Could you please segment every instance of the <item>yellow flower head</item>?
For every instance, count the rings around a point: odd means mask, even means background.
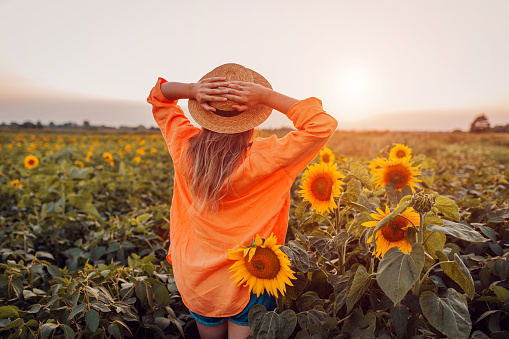
[[[325,163],[320,163],[318,164],[310,165],[303,175],[301,190],[299,192],[304,199],[309,201],[314,209],[319,213],[324,213],[327,211],[337,208],[335,198],[340,196],[342,182],[338,179],[344,177],[337,169],[337,164],[332,165]]]
[[[125,147],[125,151],[128,152],[132,150],[132,146],[129,144],[128,143]]]
[[[375,171],[381,168],[380,162],[388,161],[387,160],[386,158],[379,159],[381,158],[377,157],[377,160],[369,161],[369,166],[368,164],[369,171],[371,174],[375,173]]]
[[[392,159],[400,159],[408,157],[411,157],[412,150],[407,146],[402,144],[396,144],[392,149],[391,147],[389,158]]]
[[[134,160],[138,165],[141,161],[141,158],[142,157],[138,156],[134,158]]]
[[[26,168],[31,169],[35,168],[38,164],[39,163],[39,159],[36,157],[32,155],[28,155],[24,160],[24,164]]]
[[[139,148],[136,152],[136,154],[143,155],[145,154],[145,149],[146,148],[143,147]]]
[[[157,149],[155,148],[151,148],[150,150],[150,154],[154,154],[157,153]]]
[[[290,268],[291,264],[286,254],[280,250],[276,237],[272,233],[268,238],[264,240],[257,234],[254,240],[250,246],[241,245],[239,249],[228,249],[228,258],[236,262],[229,268],[229,272],[236,271],[231,278],[236,278],[235,284],[249,288],[249,292],[258,296],[265,291],[270,295],[277,296],[279,290],[283,296],[286,291],[286,285],[294,286],[289,279],[297,279]]]
[[[412,227],[410,222],[406,219],[398,215],[397,219],[376,233],[376,251],[375,255],[381,258],[392,247],[397,246],[399,250],[405,253],[409,253],[412,247],[406,236],[406,230],[408,227]],[[378,214],[373,212],[371,216],[376,220],[365,222],[362,225],[366,227],[373,227],[377,226],[378,222],[391,213],[390,209],[385,205],[385,213],[382,209],[377,209]],[[416,227],[419,227],[420,220],[418,214],[411,207],[400,214],[411,220]]]
[[[12,186],[13,186],[17,189],[19,187],[20,183],[19,179],[16,179],[11,182]]]
[[[81,161],[77,160],[73,163],[75,164],[79,166],[79,167],[83,169],[84,167],[84,163]]]
[[[111,153],[109,152],[104,152],[103,155],[104,161],[109,162],[111,162],[113,159],[113,157]]]
[[[410,157],[399,159],[392,159],[388,160],[384,159],[377,161],[379,168],[375,169],[372,180],[376,187],[385,187],[391,181],[399,192],[406,184],[412,188],[417,187],[417,182],[421,182],[421,180],[415,177],[422,174],[419,170],[420,165],[413,167],[411,166]]]
[[[325,147],[319,152],[320,163],[333,164],[335,160],[335,157],[333,153],[329,148]]]
[[[93,155],[94,154],[90,151],[89,151],[86,156],[86,157],[85,161],[88,162],[90,161],[90,159]]]

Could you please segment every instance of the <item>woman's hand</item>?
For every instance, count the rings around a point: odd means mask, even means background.
[[[260,85],[254,83],[238,81],[231,81],[227,86],[228,90],[227,94],[223,94],[222,96],[238,104],[231,107],[239,111],[244,111],[248,109],[252,108],[260,104],[264,104],[264,100],[267,93],[268,89]]]
[[[227,94],[230,90],[222,86],[228,86],[229,83],[224,81],[227,79],[223,77],[214,77],[199,81],[198,83],[193,84],[192,97],[206,110],[215,112],[216,110],[215,108],[208,104],[208,102],[215,101],[225,101],[228,99],[222,95]]]

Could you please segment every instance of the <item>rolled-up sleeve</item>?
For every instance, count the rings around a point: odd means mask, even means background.
[[[279,139],[271,137],[270,146],[274,157],[293,180],[313,159],[330,138],[336,129],[338,124],[337,120],[325,112],[323,109],[321,100],[311,97],[300,101],[291,107],[287,114],[297,131],[291,132],[284,137]]]
[[[177,105],[178,101],[165,98],[161,90],[161,84],[167,82],[166,80],[160,77],[147,98],[147,102],[151,104],[154,118],[167,144],[170,154],[175,162],[180,155],[180,150],[183,140],[195,134],[198,130],[197,128],[193,126],[185,115],[180,106]]]

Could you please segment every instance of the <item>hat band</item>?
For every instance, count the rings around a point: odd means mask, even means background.
[[[217,110],[211,113],[213,113],[220,116],[225,117],[234,117],[241,114],[243,112],[241,111],[235,110],[229,111],[225,111],[217,109],[215,109]]]

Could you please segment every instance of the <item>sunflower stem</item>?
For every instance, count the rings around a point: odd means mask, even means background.
[[[419,213],[420,220],[419,224],[420,226],[418,230],[418,242],[421,244],[425,243],[424,242],[424,221],[425,213]]]
[[[340,224],[339,211],[342,195],[343,197],[344,191],[338,198],[337,203],[337,207],[335,211],[336,227],[336,232],[338,235],[340,228]]]
[[[398,214],[398,217],[401,217],[405,219],[410,222],[413,228],[417,231],[418,231],[418,229],[412,221],[407,217],[401,214]]]

